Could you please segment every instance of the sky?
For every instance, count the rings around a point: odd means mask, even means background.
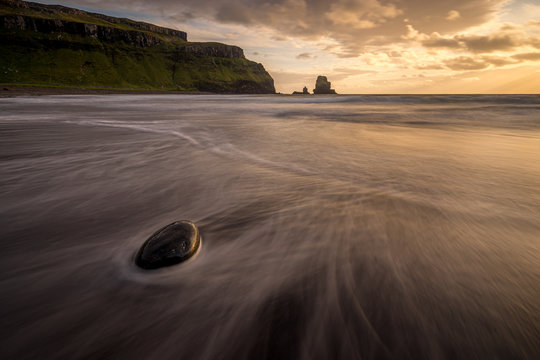
[[[185,31],[190,41],[216,41],[242,47],[247,58],[262,63],[275,80],[276,92],[288,93],[307,87],[313,89],[317,75],[326,75],[338,93],[360,94],[374,93],[540,93],[540,0],[191,0],[85,0],[51,1],[46,0],[38,2],[69,6],[152,23]]]

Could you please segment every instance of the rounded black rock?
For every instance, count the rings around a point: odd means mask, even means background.
[[[196,253],[200,246],[200,235],[198,229],[195,224],[189,221],[177,221],[166,226],[157,231],[143,244],[136,257],[136,264],[140,267],[146,269],[155,269],[180,263],[190,258]]]

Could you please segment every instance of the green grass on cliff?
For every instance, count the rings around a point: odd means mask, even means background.
[[[174,90],[246,93],[255,92],[272,92],[272,90],[261,91],[262,88],[270,89],[272,78],[255,63],[245,59],[198,56],[182,51],[183,46],[190,44],[183,41],[165,42],[159,45],[144,48],[124,43],[106,43],[93,38],[61,33],[42,34],[30,31],[0,30],[0,84],[7,85],[44,86],[90,88],[111,88],[141,90]]]

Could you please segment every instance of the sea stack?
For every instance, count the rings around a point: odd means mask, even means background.
[[[193,222],[184,220],[172,223],[158,230],[143,244],[136,257],[136,264],[143,269],[155,269],[180,263],[190,258],[196,253],[200,246],[200,235],[197,227]]]
[[[316,82],[315,88],[313,91],[314,94],[336,94],[336,92],[333,88],[332,90],[330,81],[329,83],[326,76],[318,76]]]

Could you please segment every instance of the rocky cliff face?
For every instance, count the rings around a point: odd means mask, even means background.
[[[95,38],[101,41],[112,42],[116,42],[120,41],[136,45],[141,47],[148,46],[153,46],[162,43],[163,39],[150,33],[132,30],[124,30],[116,28],[92,24],[54,19],[49,19],[16,15],[9,16],[0,16],[0,27],[10,30],[27,30],[42,33],[63,33],[90,37]]]
[[[186,52],[197,55],[218,57],[233,58],[245,58],[244,54],[242,49],[236,46],[232,46],[223,44],[211,43],[191,43],[184,46],[183,48]]]
[[[141,47],[154,46],[167,41],[162,37],[148,32],[133,30],[125,30],[117,28],[93,24],[55,19],[50,19],[18,15],[5,15],[0,17],[0,28],[11,30],[33,31],[46,34],[55,33],[63,33],[94,38],[106,42],[123,42]],[[197,55],[230,58],[245,58],[243,51],[240,47],[216,43],[187,43],[182,47],[183,51]],[[157,28],[164,33],[166,30],[175,31],[175,30],[161,28],[148,24],[148,28]],[[182,32],[183,36],[179,38],[186,41],[187,35]]]
[[[181,31],[162,27],[147,23],[134,21],[129,19],[118,18],[96,13],[87,12],[82,10],[56,5],[48,5],[18,0],[0,0],[0,5],[4,5],[13,8],[24,10],[28,10],[33,12],[42,14],[47,17],[55,17],[59,14],[71,15],[89,18],[95,18],[107,23],[118,25],[125,25],[137,30],[145,31],[170,37],[177,37],[187,41],[187,34]],[[19,23],[22,20],[18,19]]]
[[[151,24],[89,12],[57,5],[47,5],[17,0],[0,0],[0,5],[8,6],[16,11],[12,14],[0,15],[0,29],[38,32],[44,34],[68,34],[94,38],[104,42],[122,42],[140,47],[154,46],[165,42],[179,40],[187,41],[187,34],[182,31],[161,27]],[[182,47],[183,51],[194,55],[230,58],[245,58],[243,51],[240,47],[216,43],[187,43]],[[80,21],[61,19],[62,15],[67,15],[79,17]]]

